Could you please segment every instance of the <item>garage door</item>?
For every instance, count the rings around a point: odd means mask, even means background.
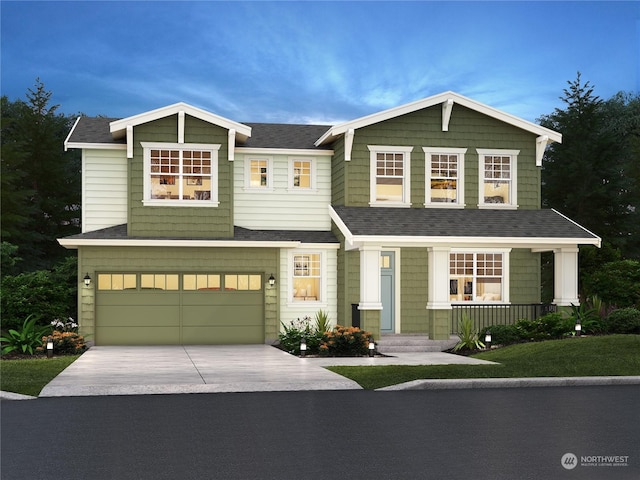
[[[98,273],[96,298],[96,330],[95,341],[97,345],[152,345],[175,344],[243,344],[264,342],[264,302],[262,274],[230,273],[221,274],[183,273]]]

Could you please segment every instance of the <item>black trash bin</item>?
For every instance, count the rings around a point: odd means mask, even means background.
[[[360,311],[358,308],[358,304],[352,304],[352,327],[356,327],[359,328],[361,327],[360,315]]]

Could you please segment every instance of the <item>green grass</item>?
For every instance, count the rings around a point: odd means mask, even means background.
[[[585,337],[514,345],[473,355],[473,358],[481,359],[500,363],[500,365],[436,365],[402,366],[345,367],[327,367],[332,371],[355,381],[366,389],[375,389],[419,379],[507,378],[530,377],[562,377],[640,375],[640,335],[609,335],[611,336]]]
[[[0,361],[0,390],[34,396],[38,396],[44,386],[54,378],[62,371],[79,357],[78,355],[55,357],[50,359],[42,358],[14,360],[4,360]]]

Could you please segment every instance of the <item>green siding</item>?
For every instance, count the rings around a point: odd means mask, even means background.
[[[349,162],[345,162],[344,157],[344,138],[340,137],[333,145],[334,154],[332,157],[331,170],[332,204],[335,205],[344,205],[345,203],[344,197],[345,193],[346,174],[347,166]]]
[[[400,286],[401,298],[401,333],[426,333],[428,326],[428,319],[426,307],[428,294],[428,260],[426,248],[403,248],[400,255],[401,261],[400,271],[395,273],[400,275],[401,287]]]
[[[514,304],[520,304],[539,303],[541,298],[541,274],[540,253],[534,253],[529,250],[521,249],[513,249],[510,255],[510,302]]]
[[[442,108],[438,105],[355,130],[351,162],[344,162],[344,173],[334,172],[334,180],[344,179],[344,203],[349,206],[365,206],[369,204],[370,153],[367,145],[414,146],[411,156],[411,200],[413,208],[422,208],[425,200],[425,155],[421,147],[444,147],[467,148],[465,159],[465,202],[468,208],[477,208],[478,198],[478,157],[476,149],[516,149],[521,151],[518,157],[518,203],[521,209],[540,209],[540,168],[535,166],[535,135],[462,106],[454,105],[448,132],[443,132],[441,126]],[[341,157],[335,156],[338,164]]]
[[[221,204],[217,207],[176,207],[146,206],[142,205],[143,193],[143,149],[139,142],[177,142],[177,131],[178,116],[174,115],[134,127],[134,157],[130,162],[129,170],[130,186],[128,234],[132,236],[219,238],[233,237],[233,183],[232,179],[233,163],[228,161],[228,130],[187,115],[185,119],[185,143],[221,144],[218,154],[218,199]]]

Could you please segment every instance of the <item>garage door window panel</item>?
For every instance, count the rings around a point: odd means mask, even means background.
[[[162,290],[168,290],[172,291],[179,290],[179,275],[175,274],[141,274],[141,289]]]
[[[137,289],[137,274],[127,274],[118,273],[114,274],[98,274],[98,290],[112,291],[131,290]]]

